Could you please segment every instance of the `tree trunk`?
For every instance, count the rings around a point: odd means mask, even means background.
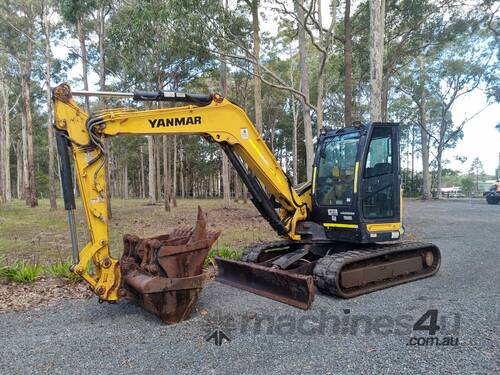
[[[317,136],[319,137],[321,130],[323,126],[323,104],[324,88],[325,80],[323,72],[321,72],[321,65],[327,61],[323,62],[324,57],[322,53],[318,51],[318,68],[317,91],[317,101],[316,105],[317,125],[316,129],[317,131]],[[317,21],[320,29],[319,36],[319,44],[324,47],[323,35],[322,12],[321,1],[317,1],[317,10],[318,14]],[[335,11],[334,16],[335,18]]]
[[[173,137],[174,144],[173,151],[173,174],[172,185],[173,183],[172,195],[173,203],[174,207],[177,207],[177,203],[176,199],[177,195],[177,137],[175,134]]]
[[[22,105],[21,117],[22,127],[21,131],[22,147],[22,172],[23,170],[22,177],[23,175],[22,182],[23,182],[21,199],[26,199],[27,194],[28,174],[28,170],[27,147],[27,133],[26,116],[24,108],[24,102]]]
[[[224,152],[222,155],[223,156],[222,161],[222,178],[223,200],[223,208],[229,208],[230,204],[230,190],[229,169],[229,162],[227,157]]]
[[[30,90],[31,72],[31,66],[32,50],[33,46],[31,38],[28,38],[27,45],[26,60],[22,63],[21,84],[23,103],[23,109],[25,121],[26,147],[26,154],[24,155],[26,159],[26,171],[27,173],[25,183],[25,192],[26,204],[31,207],[34,207],[38,205],[36,186],[35,175],[33,135],[33,125],[31,107],[31,94]]]
[[[436,157],[437,163],[436,189],[435,193],[436,195],[435,197],[439,199],[441,190],[442,182],[442,160],[444,149],[444,139],[446,131],[447,126],[446,125],[446,116],[447,110],[444,110],[441,115],[441,120],[438,145]]]
[[[26,150],[25,158],[26,156],[25,170],[26,170],[25,193],[26,204],[31,207],[35,207],[38,205],[35,181],[34,151],[33,138],[33,126],[31,108],[31,101],[29,83],[29,79],[25,75],[22,79],[22,92],[25,118]]]
[[[246,204],[247,204],[248,196],[248,192],[247,188],[245,184],[241,184],[243,185],[242,191],[243,203]]]
[[[148,195],[150,203],[154,204],[157,202],[156,189],[156,174],[154,148],[154,143],[153,136],[149,135],[151,136],[147,136],[148,142]]]
[[[293,170],[293,179],[294,185],[298,185],[298,145],[297,141],[298,125],[298,114],[294,113],[293,116]]]
[[[105,39],[106,35],[105,24],[105,12],[104,7],[105,6],[101,5],[98,15],[98,25],[97,32],[98,36],[99,58],[99,85],[101,90],[103,91],[105,90],[106,80],[105,55]],[[104,99],[103,97],[103,105],[104,103]]]
[[[180,181],[181,197],[184,199],[186,197],[185,186],[184,164],[184,149],[182,141],[180,144],[179,157],[180,155]]]
[[[317,136],[319,137],[321,130],[323,126],[323,107],[324,85],[324,74],[323,74],[318,78],[317,89],[317,101],[316,105],[317,111],[316,113],[317,117]]]
[[[156,172],[156,184],[157,200],[159,201],[161,198],[162,185],[161,174],[161,160],[162,156],[160,152],[161,147],[160,146],[160,137],[155,137],[157,138],[153,138],[154,142],[154,148]]]
[[[229,168],[229,162],[227,157],[225,153],[221,150],[222,158],[222,175],[223,197],[223,208],[229,208],[230,204],[230,191]],[[222,57],[220,65],[220,84],[223,96],[227,96],[227,68],[226,61]]]
[[[141,186],[140,197],[143,199],[145,199],[146,194],[145,193],[146,188],[145,185],[145,181],[144,162],[144,156],[143,147],[144,146],[140,145],[140,182]]]
[[[384,48],[385,9],[385,0],[370,0],[370,81],[371,87],[370,110],[370,118],[371,122],[382,121],[382,86],[383,70]]]
[[[344,104],[345,108],[344,115],[344,123],[346,127],[351,126],[352,124],[352,54],[352,41],[351,18],[350,16],[351,0],[346,0],[345,6],[344,25],[345,32],[344,39]]]
[[[431,195],[431,185],[429,169],[429,152],[430,148],[429,141],[429,136],[427,132],[426,111],[425,79],[425,64],[423,56],[418,56],[419,72],[419,115],[422,155],[422,167],[423,187],[422,198],[425,200],[430,199]]]
[[[437,158],[437,169],[436,173],[437,173],[436,179],[436,183],[435,198],[440,198],[440,195],[442,183],[442,157],[443,149],[442,145],[438,145]]]
[[[429,169],[429,137],[424,127],[421,127],[421,136],[422,158],[422,167],[423,175],[422,173],[423,181],[423,192],[422,197],[425,201],[431,197],[431,185]]]
[[[1,78],[1,89],[0,96],[1,104],[0,108],[4,108],[0,112],[0,120],[1,122],[3,117],[3,126],[2,137],[0,141],[3,155],[2,160],[3,164],[0,170],[3,170],[3,182],[4,186],[3,190],[6,201],[10,201],[12,197],[11,186],[10,161],[10,145],[11,141],[10,136],[10,120],[9,97],[9,89],[7,86],[7,81],[3,75]]]
[[[88,67],[87,50],[85,42],[86,37],[85,32],[83,28],[83,19],[78,19],[76,27],[77,31],[77,36],[79,41],[81,54],[82,68],[82,77],[84,88],[87,91],[89,87],[88,82]],[[85,109],[87,113],[90,113],[90,108],[89,97],[85,95]]]
[[[166,135],[162,135],[163,149],[163,174],[164,182],[163,186],[164,190],[164,208],[168,213],[171,209],[170,204],[170,191],[169,176],[168,167],[169,163],[168,156],[168,143],[167,145],[168,140]]]
[[[293,125],[292,134],[292,161],[293,177],[293,181],[294,185],[298,185],[298,167],[297,142],[298,120],[298,113],[296,105],[296,101],[295,97],[292,93],[290,96],[290,105],[292,112]],[[294,76],[293,61],[291,59],[290,75],[290,83],[292,87],[295,87],[294,80]],[[290,48],[290,60],[293,56],[291,47]]]
[[[301,79],[301,91],[308,102],[309,100],[309,81],[307,61],[307,44],[305,34],[305,28],[301,25],[304,25],[305,19],[304,11],[302,7],[303,5],[303,0],[297,0],[295,3],[295,7],[299,24],[298,26],[299,48],[299,59]],[[312,177],[312,168],[314,156],[314,148],[312,138],[312,130],[310,109],[306,104],[303,97],[301,99],[305,140],[306,156],[306,174],[309,181]]]
[[[241,181],[237,172],[235,170],[234,172],[234,189],[235,195],[234,200],[237,202],[239,202],[241,194]]]
[[[381,111],[382,121],[387,121],[388,104],[389,90],[389,84],[390,76],[388,72],[386,72],[383,76],[382,82],[381,103]]]
[[[22,140],[21,140],[17,142],[16,151],[16,170],[17,174],[16,179],[16,191],[17,199],[22,199],[23,194],[24,182],[23,157],[22,159],[23,152],[22,147]]]
[[[263,130],[262,107],[262,101],[260,73],[260,68],[258,64],[254,64],[254,76],[253,80],[254,86],[254,94],[255,116],[255,125],[261,134]],[[253,0],[251,5],[252,19],[253,50],[254,57],[257,62],[261,61],[260,60],[260,38],[259,15],[259,0]]]
[[[128,171],[128,164],[126,156],[124,160],[123,175],[123,195],[124,199],[128,199],[129,197],[129,190]]]
[[[50,23],[48,15],[49,8],[46,2],[43,11],[43,20],[45,39],[45,55],[46,61],[45,78],[47,101],[47,122],[48,144],[48,170],[49,190],[50,210],[57,210],[56,194],[57,195],[56,187],[57,187],[55,170],[54,147],[53,113],[52,112],[51,83],[51,58],[50,33]]]
[[[415,128],[416,127],[412,126],[412,131],[411,150],[411,182],[410,187],[411,185],[410,192],[410,196],[414,197],[413,187],[414,189],[414,177],[415,157]]]

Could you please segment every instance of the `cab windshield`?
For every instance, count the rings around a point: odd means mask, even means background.
[[[321,147],[319,160],[317,168],[316,183],[315,181],[317,205],[351,205],[353,200],[355,167],[360,134],[356,132],[333,136],[333,137],[325,139]]]

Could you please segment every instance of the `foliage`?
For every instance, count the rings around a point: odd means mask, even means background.
[[[240,252],[237,251],[226,246],[212,246],[205,261],[205,266],[210,264],[215,267],[215,262],[214,257],[216,256],[221,257],[227,259],[238,260],[240,257]]]
[[[417,197],[421,195],[422,191],[422,173],[415,173],[407,169],[403,169],[401,173],[402,181],[402,185],[403,193],[405,197]]]
[[[73,264],[69,258],[65,261],[60,261],[55,263],[49,264],[44,266],[44,272],[48,275],[54,277],[58,277],[71,280],[79,280],[81,277],[70,271],[71,264]]]
[[[22,283],[30,283],[36,281],[42,274],[43,270],[41,266],[37,264],[31,264],[23,260],[19,260],[10,265],[0,265],[0,276],[5,277],[10,280],[15,282]]]
[[[472,162],[469,170],[469,174],[476,177],[480,177],[484,175],[484,169],[483,165],[481,161],[477,156]]]
[[[475,187],[475,183],[473,179],[469,176],[465,176],[467,177],[462,178],[461,184],[461,188],[464,193],[464,194],[469,195],[472,193]]]
[[[475,184],[475,190],[479,192],[479,179],[483,177],[485,173],[484,170],[483,165],[479,158],[477,156],[472,162],[469,171],[469,175],[470,175],[474,178]]]

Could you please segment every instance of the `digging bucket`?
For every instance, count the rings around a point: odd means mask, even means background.
[[[203,271],[203,265],[208,254],[210,248],[220,235],[219,231],[208,231],[206,227],[206,217],[199,206],[196,227],[181,226],[172,231],[172,233],[151,238],[141,238],[128,234],[124,235],[124,251],[120,263],[122,278],[121,295],[138,304],[150,312],[156,315],[167,324],[177,323],[188,318],[199,297],[207,276]]]

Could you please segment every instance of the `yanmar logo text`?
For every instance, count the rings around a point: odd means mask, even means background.
[[[196,125],[201,124],[201,116],[193,116],[191,117],[182,117],[170,118],[150,119],[148,120],[152,128],[165,127],[173,126]]]

